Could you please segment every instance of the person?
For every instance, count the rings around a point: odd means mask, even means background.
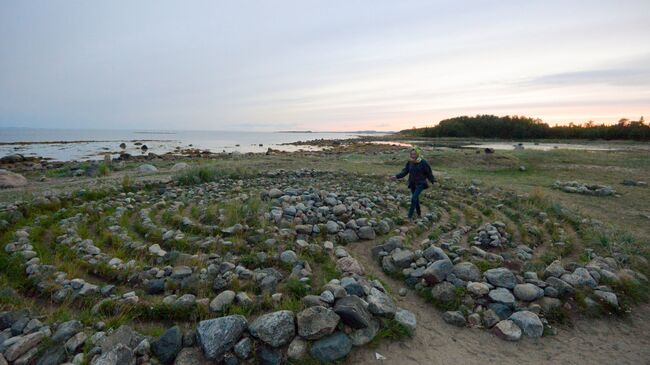
[[[409,154],[410,160],[406,162],[406,164],[402,171],[395,175],[389,177],[391,182],[409,175],[408,182],[408,187],[412,193],[411,198],[411,202],[407,218],[412,219],[415,212],[421,217],[421,210],[419,197],[423,190],[428,188],[427,180],[434,184],[435,180],[430,166],[426,160],[422,156],[422,150],[418,147],[411,149]]]

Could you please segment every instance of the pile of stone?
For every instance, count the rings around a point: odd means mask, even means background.
[[[565,182],[559,181],[555,181],[552,187],[567,193],[572,193],[588,195],[597,196],[611,196],[617,193],[612,187],[603,185],[595,184],[586,184],[575,181],[569,181]]]
[[[488,223],[482,226],[477,229],[477,234],[474,238],[474,245],[479,246],[486,248],[499,248],[504,246],[508,244],[509,240],[509,236],[505,229],[506,227],[504,223],[497,221],[492,223]]]
[[[431,245],[422,250],[413,250],[403,247],[400,237],[391,237],[385,244],[375,247],[373,251],[387,273],[405,278],[406,284],[433,299],[434,304],[447,310],[443,315],[444,320],[455,326],[490,329],[501,338],[513,341],[519,340],[522,336],[541,337],[548,324],[544,316],[557,310],[575,307],[575,292],[587,293],[583,305],[589,308],[620,309],[618,297],[610,285],[626,279],[644,283],[648,280],[643,274],[627,269],[621,268],[616,259],[599,257],[592,254],[592,260],[586,265],[570,264],[565,267],[559,261],[555,261],[546,268],[543,280],[534,272],[516,273],[505,267],[494,268],[483,272],[471,261],[464,261],[456,253]]]

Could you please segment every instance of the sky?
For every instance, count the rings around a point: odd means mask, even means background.
[[[164,130],[239,130],[246,131],[303,130],[326,131],[393,130],[434,125],[444,118],[476,114],[523,115],[539,118],[551,125],[592,121],[608,123],[650,115],[650,1],[551,1],[439,1],[389,0],[347,1],[245,1],[118,1],[0,0],[0,127],[131,129]]]

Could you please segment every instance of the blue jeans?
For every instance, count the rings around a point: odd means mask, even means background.
[[[417,211],[418,216],[421,216],[421,211],[419,199],[419,196],[425,188],[423,185],[419,185],[411,189],[412,192],[410,208],[409,207],[408,217],[409,219],[413,217],[414,212]]]

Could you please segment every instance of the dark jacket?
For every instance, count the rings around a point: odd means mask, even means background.
[[[427,179],[433,184],[435,180],[430,166],[426,160],[422,159],[419,163],[408,161],[402,171],[395,176],[399,179],[409,175],[408,182],[408,187],[413,191],[418,185],[423,185],[425,189],[428,188]]]

